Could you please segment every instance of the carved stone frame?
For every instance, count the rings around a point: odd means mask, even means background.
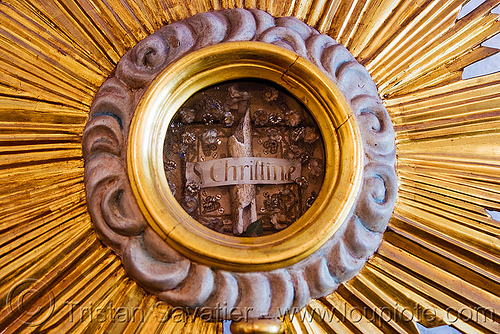
[[[259,10],[232,9],[200,14],[162,28],[141,42],[122,57],[115,72],[101,87],[95,98],[84,134],[85,180],[88,205],[96,231],[103,242],[112,248],[121,259],[128,274],[148,291],[170,304],[189,307],[198,306],[252,308],[251,317],[275,317],[287,309],[300,310],[310,299],[330,294],[342,283],[356,275],[369,257],[376,251],[393,210],[397,192],[394,133],[389,115],[378,95],[377,89],[368,73],[344,47],[328,36],[323,35],[295,18],[275,18]],[[340,90],[349,104],[361,133],[364,156],[362,187],[351,212],[333,236],[311,255],[289,266],[266,271],[232,271],[195,262],[175,250],[159,236],[147,222],[132,190],[129,178],[127,148],[130,129],[136,108],[153,80],[167,67],[188,54],[206,47],[232,41],[259,41],[279,46],[294,52],[300,57],[311,62],[327,75]]]

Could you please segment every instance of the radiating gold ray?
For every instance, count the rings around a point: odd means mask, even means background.
[[[125,3],[128,8],[133,14],[137,21],[141,23],[145,32],[149,35],[159,28],[159,23],[156,19],[154,13],[154,8],[151,7],[151,3],[147,5],[147,1],[140,2],[130,1],[125,0]]]
[[[88,258],[82,260],[75,264],[73,270],[66,275],[71,279],[59,282],[52,287],[52,292],[54,295],[53,315],[43,325],[46,330],[57,327],[66,332],[81,332],[82,327],[89,326],[92,321],[98,314],[95,310],[106,296],[113,292],[113,289],[109,289],[109,285],[114,283],[118,291],[123,291],[123,284],[127,284],[127,279],[123,276],[123,272],[116,264],[114,256],[110,255],[109,251],[101,246],[97,248],[94,247],[93,252],[89,254]],[[82,275],[86,275],[83,279],[79,279]],[[121,280],[122,284],[116,283]]]
[[[53,236],[51,232],[47,232],[50,242],[46,242],[48,238],[40,237],[44,242],[38,244],[34,243],[28,251],[21,249],[14,252],[17,258],[9,258],[4,261],[9,266],[4,269],[0,278],[4,283],[15,277],[17,279],[30,278],[39,276],[33,276],[35,272],[40,270],[45,271],[50,268],[49,263],[62,256],[60,244],[67,241],[71,242],[77,239],[81,239],[83,235],[90,233],[88,226],[88,220],[75,219],[72,224],[64,228],[64,233],[60,233]],[[2,289],[0,294],[6,301],[7,289]],[[40,266],[45,262],[47,267]],[[4,256],[8,256],[8,253],[4,253]]]
[[[347,23],[347,28],[342,39],[341,38],[341,43],[347,47],[350,47],[352,41],[358,33],[358,29],[364,25],[371,25],[370,19],[367,15],[367,11],[371,8],[373,9],[378,8],[384,8],[379,5],[382,0],[368,0],[366,1],[361,1],[356,7],[351,17],[352,17],[349,23]]]
[[[118,55],[122,55],[137,43],[143,35],[136,36],[131,30],[132,25],[125,25],[124,22],[126,20],[123,15],[117,15],[118,10],[111,10],[109,6],[102,2],[96,1],[83,0],[78,3],[84,13],[90,17],[93,22],[100,28],[102,29],[103,33],[110,42]],[[158,12],[160,15],[162,12]]]
[[[389,0],[382,3],[380,8],[372,8],[371,11],[376,11],[377,14],[370,14],[376,16],[376,23],[369,25],[363,25],[366,30],[366,34],[357,34],[350,48],[351,52],[356,56],[359,61],[363,63],[374,58],[378,53],[382,52],[394,38],[396,34],[400,33],[417,14],[422,11],[421,7],[430,2],[429,0],[407,1],[399,0],[393,1]],[[360,46],[356,46],[359,40]]]
[[[311,332],[313,333],[323,333],[324,332],[318,329],[317,329],[313,332],[313,330],[310,325],[309,327],[309,322],[305,321],[302,321],[302,319],[308,319],[312,316],[308,313],[307,309],[303,309],[300,313],[297,314],[300,315],[286,320],[285,321],[288,327],[288,330],[295,334],[303,334]]]
[[[413,139],[412,132],[421,133],[438,126],[454,127],[454,123],[448,122],[451,117],[459,122],[470,121],[482,122],[487,129],[493,129],[497,127],[487,125],[497,113],[500,84],[500,73],[495,73],[482,77],[465,80],[442,87],[414,93],[410,96],[393,99],[388,99],[384,101],[391,115],[400,141],[405,141]]]
[[[6,186],[0,192],[0,202],[4,209],[12,207],[13,200],[19,205],[30,204],[33,198],[41,197],[54,189],[49,189],[55,186],[55,190],[59,187],[68,186],[72,186],[77,183],[80,183],[80,189],[76,188],[74,189],[83,194],[83,189],[81,175],[81,168],[70,169],[59,172],[52,169],[53,165],[67,167],[68,163],[64,162],[59,164],[51,164],[48,168],[38,167],[38,173],[29,174],[30,176],[39,175],[40,178],[35,181],[29,181],[28,176],[26,172],[20,172],[12,171],[12,174],[4,175],[0,173],[0,182]],[[0,216],[0,222],[5,223],[5,218],[12,214],[21,214],[14,211],[10,213],[3,211]],[[16,226],[19,222],[13,224],[11,221],[9,226]],[[21,180],[15,180],[18,176]]]
[[[380,86],[380,90],[387,96],[396,95],[402,95],[414,90],[413,84],[412,80],[421,79],[426,73],[434,70],[436,71],[450,62],[459,57],[466,57],[470,50],[474,48],[481,42],[497,33],[500,28],[500,22],[497,21],[498,15],[490,15],[475,25],[466,29],[466,33],[457,34],[451,38],[447,38],[446,41],[440,40],[436,41],[435,45],[429,46],[427,48],[439,48],[424,57],[418,54],[423,50],[418,49],[411,55],[394,67],[394,69],[377,81]],[[426,86],[433,86],[438,83],[430,81]],[[477,36],[483,36],[482,40],[478,40]],[[473,59],[473,61],[480,60],[480,59]],[[406,65],[407,69],[402,68]]]
[[[0,265],[3,267],[7,267],[10,262],[24,254],[28,254],[32,248],[37,248],[42,246],[49,247],[56,239],[58,234],[63,234],[67,229],[72,228],[77,229],[79,224],[88,222],[88,219],[76,218],[85,213],[85,206],[79,205],[80,207],[72,208],[71,212],[62,212],[58,218],[58,216],[54,217],[47,217],[48,223],[43,224],[44,233],[39,232],[36,228],[36,224],[21,227],[11,231],[13,235],[22,235],[22,237],[12,238],[2,237],[1,244],[8,243],[7,249],[2,248],[1,251],[2,255],[9,254],[0,259]],[[68,217],[72,219],[71,224],[67,224]],[[6,269],[3,274],[6,274]],[[50,220],[52,218],[56,219]]]
[[[56,72],[52,70],[53,66],[51,63],[32,65],[37,56],[30,54],[27,55],[22,51],[25,50],[16,43],[15,46],[10,42],[3,41],[2,46],[0,50],[3,51],[0,57],[0,62],[3,69],[4,73],[9,73],[11,76],[24,78],[35,86],[42,86],[46,89],[65,96],[65,98],[78,101],[83,98],[83,102],[91,103],[91,101],[85,101],[92,92],[92,88],[84,85],[73,82],[72,77],[60,72]]]
[[[498,232],[498,227],[490,226],[488,225],[490,218],[480,214],[469,211],[466,204],[459,206],[462,202],[452,197],[444,196],[440,194],[436,194],[432,191],[426,191],[419,185],[412,187],[402,186],[400,195],[402,206],[406,203],[415,207],[421,208],[423,210],[432,212],[434,215],[446,217],[452,221],[458,222],[462,225],[474,229],[478,230],[483,233],[488,235],[495,236]],[[478,225],[482,227],[479,228],[475,227]]]
[[[76,180],[64,181],[46,187],[42,187],[33,191],[31,187],[14,197],[5,197],[2,202],[9,204],[4,204],[4,211],[2,215],[2,229],[6,230],[27,223],[35,224],[34,220],[43,216],[59,215],[61,209],[69,207],[74,207],[80,203],[84,197],[83,189],[80,178]],[[10,204],[9,200],[17,200],[17,205]],[[70,188],[64,191],[59,188],[65,187]],[[37,205],[38,211],[32,206]]]
[[[315,0],[311,2],[311,3],[308,11],[301,20],[305,21],[308,25],[312,26],[317,27],[317,25],[325,13],[325,7],[336,1],[320,0]]]
[[[57,38],[57,32],[53,27],[53,23],[46,20],[38,20],[36,16],[30,15],[29,11],[26,7],[22,7],[19,2],[15,2],[18,8],[4,4],[0,5],[1,13],[0,19],[4,23],[2,36],[9,37],[9,45],[17,50],[19,54],[23,55],[23,58],[29,57],[36,60],[37,67],[42,67],[46,64],[52,66],[50,73],[55,73],[64,74],[71,79],[72,84],[92,85],[91,90],[100,83],[102,65],[96,63],[94,59],[89,59],[81,52],[66,42],[71,42],[64,39]],[[39,38],[35,39],[31,38],[34,34]],[[13,50],[6,49],[7,53]],[[11,42],[17,41],[18,45]]]
[[[339,32],[338,41],[344,45],[348,45],[361,21],[363,18],[364,14],[369,6],[374,6],[378,4],[374,4],[369,0],[361,0],[356,3],[352,4],[347,15],[348,17],[342,25],[341,29]]]
[[[404,43],[397,43],[391,52],[387,51],[386,60],[377,64],[376,60],[366,66],[371,73],[380,90],[384,91],[390,86],[395,86],[387,91],[388,95],[401,86],[400,80],[406,82],[435,67],[441,66],[447,61],[459,56],[498,31],[497,15],[491,15],[483,16],[492,8],[485,5],[478,8],[452,26],[457,13],[451,2],[448,7],[440,7],[436,14],[444,17],[442,27],[432,27],[430,31],[420,27],[415,27],[414,37],[410,34]],[[447,32],[439,35],[433,32],[440,28]],[[429,34],[437,36],[429,39]]]
[[[475,226],[479,223],[480,229],[484,231],[491,231],[492,234],[497,233],[500,226],[499,222],[493,221],[486,215],[484,207],[491,207],[497,204],[495,202],[482,200],[471,194],[458,192],[453,189],[454,185],[447,182],[442,182],[445,184],[438,183],[436,179],[428,177],[422,177],[414,174],[409,177],[402,173],[402,179],[404,183],[403,194],[402,198],[412,198],[423,197],[429,200],[429,202],[434,203],[443,211],[449,211],[451,216],[459,214],[460,216],[475,222],[473,225]]]
[[[158,329],[164,320],[164,313],[155,311],[160,309],[157,305],[158,301],[156,297],[145,293],[142,289],[135,284],[130,284],[131,287],[134,291],[127,294],[129,298],[124,305],[129,309],[140,309],[143,315],[144,313],[143,322],[135,321],[124,322],[123,324],[117,324],[108,328],[109,332],[120,332],[125,334],[138,333],[153,333]]]
[[[409,247],[407,252],[420,258],[418,261],[426,261],[429,265],[412,267],[408,269],[413,271],[426,270],[440,272],[429,268],[433,265],[440,266],[442,273],[435,276],[444,276],[445,271],[447,276],[446,279],[450,279],[454,275],[453,279],[462,281],[461,286],[465,289],[468,284],[475,285],[470,287],[469,291],[461,296],[473,296],[475,291],[484,290],[480,299],[471,298],[471,300],[481,305],[491,305],[493,308],[498,305],[498,276],[498,265],[490,261],[491,268],[486,267],[487,259],[483,259],[479,266],[483,266],[483,270],[475,271],[474,264],[474,259],[461,258],[460,250],[446,259],[446,239],[441,246],[435,243],[435,240],[430,239],[429,241],[421,242],[418,239],[418,235],[412,228],[407,234],[402,228],[397,228],[394,233],[389,235],[388,240],[388,245],[384,244],[381,249],[381,255],[386,257],[393,261],[396,261],[387,255],[394,251],[397,242],[401,242]],[[452,281],[447,284],[435,280],[430,276],[426,281],[431,282],[437,286],[442,285],[443,289],[453,290],[455,285],[451,285]],[[404,258],[409,262],[413,261],[412,259]],[[482,304],[479,302],[489,302],[486,304]]]
[[[401,204],[402,208],[398,211],[412,221],[417,222],[418,225],[422,224],[427,228],[434,230],[437,235],[450,235],[449,239],[453,240],[458,245],[483,256],[498,265],[498,258],[499,248],[496,236],[477,229],[473,226],[464,224],[461,220],[453,220],[442,214],[434,213],[431,208],[422,203],[413,203],[402,199]]]
[[[82,166],[80,161],[64,161],[45,165],[38,165],[35,171],[29,172],[34,168],[26,167],[21,167],[0,171],[0,179],[6,187],[0,190],[0,197],[3,204],[7,205],[9,200],[17,199],[21,201],[30,195],[33,197],[38,197],[31,194],[40,194],[45,191],[47,186],[53,185],[58,183],[76,179],[81,182],[82,178],[81,172]],[[30,180],[28,176],[39,177],[34,180]],[[83,191],[83,184],[81,188]]]
[[[124,278],[124,271],[114,257],[101,253],[97,263],[83,263],[84,267],[76,267],[79,271],[69,273],[68,278],[74,278],[71,280],[62,280],[50,288],[54,296],[54,312],[49,321],[43,324],[41,330],[50,330],[52,322],[59,320],[60,316],[64,318],[63,326],[62,330],[69,331],[80,332],[83,327],[87,327],[91,325],[92,321],[96,322],[96,317],[99,312],[96,308],[103,307],[103,303],[112,291],[112,287],[119,284]],[[30,324],[21,322],[13,323],[9,329],[16,331]],[[41,322],[41,319],[37,319],[36,316],[29,321],[34,322]],[[47,300],[47,307],[50,300]]]
[[[81,149],[70,149],[66,150],[60,150],[56,151],[48,150],[44,152],[19,152],[13,154],[3,155],[0,159],[0,166],[4,168],[10,166],[14,166],[37,163],[39,162],[52,161],[74,159],[79,159],[82,155]]]
[[[377,256],[370,261],[380,271],[392,275],[409,288],[422,296],[428,301],[432,301],[436,305],[429,305],[429,309],[436,310],[440,318],[445,322],[450,323],[468,333],[477,332],[498,332],[499,327],[498,318],[491,310],[498,309],[499,297],[492,293],[485,291],[483,285],[476,285],[468,282],[469,277],[467,272],[459,272],[455,275],[447,271],[451,268],[441,264],[437,266],[432,258],[432,252],[424,252],[425,248],[416,243],[407,242],[403,243],[407,250],[401,250],[400,245],[396,246],[389,242],[384,242],[379,251],[380,256]],[[485,308],[490,309],[484,315],[480,312]],[[385,284],[393,283],[385,277]],[[372,266],[368,266],[362,273],[361,278],[367,270]],[[419,298],[413,297],[415,303],[419,303]],[[468,319],[472,313],[472,319]],[[385,259],[380,262],[380,258]]]
[[[83,306],[81,310],[77,310],[76,313],[80,312],[80,321],[77,321],[71,331],[76,333],[93,332],[98,332],[102,331],[112,323],[114,314],[113,313],[114,308],[113,303],[120,303],[120,298],[125,293],[125,289],[127,285],[126,274],[123,269],[116,265],[115,260],[106,271],[102,273],[92,274],[92,276],[96,278],[94,282],[90,282],[81,293],[75,296],[78,301],[76,305],[84,305],[91,310],[87,311]],[[80,297],[85,298],[80,301]]]
[[[77,42],[79,37],[73,38],[65,28],[73,29],[69,22],[59,23],[58,20],[63,20],[63,17],[56,8],[51,7],[35,6],[28,1],[13,1],[8,4],[2,4],[1,10],[5,13],[2,17],[5,21],[5,26],[11,38],[16,37],[18,42],[26,47],[25,52],[32,52],[41,59],[51,58],[56,61],[52,63],[55,69],[63,67],[70,72],[76,81],[82,78],[91,82],[94,86],[99,85],[103,78],[102,76],[112,70],[113,64],[105,61],[103,56],[95,56],[92,45],[83,39]],[[35,35],[39,38],[29,38]],[[101,71],[107,68],[106,73]],[[8,14],[14,16],[9,18]],[[52,16],[47,14],[51,12]]]
[[[319,20],[319,24],[318,29],[321,33],[329,34],[333,20],[333,19],[339,10],[340,5],[342,2],[342,0],[332,0],[324,7],[324,12],[323,10],[322,18]]]
[[[10,150],[5,149],[6,152],[10,152],[12,153],[18,151],[16,146],[20,144],[39,143],[55,143],[66,142],[72,144],[79,139],[79,135],[67,133],[51,133],[50,129],[39,131],[34,132],[36,133],[30,133],[30,130],[28,129],[24,132],[17,131],[13,133],[9,130],[7,126],[2,126],[2,131],[5,133],[0,136],[0,142],[12,145]]]
[[[124,33],[131,36],[128,37],[133,39],[139,41],[148,35],[148,31],[144,24],[139,20],[130,6],[125,2],[112,0],[105,3],[101,3],[97,5],[100,8],[104,7],[104,11],[109,12],[108,16],[113,16],[120,26],[120,33]],[[120,44],[119,39],[116,44]],[[95,13],[99,16],[99,12]]]
[[[297,0],[292,0],[288,2],[287,1],[284,5],[282,2],[274,1],[269,1],[269,13],[274,16],[279,17],[283,16],[292,15],[293,13],[293,9],[295,5],[297,2]],[[228,8],[233,8],[235,7],[230,5]]]
[[[427,141],[441,141],[452,138],[464,133],[470,136],[485,134],[495,130],[498,120],[498,107],[494,106],[490,107],[485,105],[481,100],[479,102],[471,100],[460,105],[446,105],[439,109],[430,107],[424,112],[412,114],[409,112],[402,117],[409,121],[397,127],[400,132],[401,140],[400,144],[402,147],[411,145],[410,142]],[[455,119],[457,123],[454,127],[446,121],[450,118]],[[499,97],[493,97],[487,103],[494,103],[499,101]],[[455,126],[461,129],[454,129]],[[485,125],[490,122],[490,125]]]
[[[10,134],[10,137],[5,136],[4,140],[14,141],[18,140],[16,135],[25,135],[28,140],[35,141],[38,139],[37,135],[42,135],[53,136],[53,141],[62,140],[73,141],[77,141],[82,134],[87,115],[81,111],[52,104],[39,101],[12,99],[8,97],[3,97],[1,101],[5,102],[0,109],[0,114],[6,119],[0,122],[0,127],[2,130],[2,134]],[[23,108],[37,118],[43,118],[38,122],[23,119],[24,115],[18,115],[13,112],[18,108]],[[61,139],[60,136],[68,136],[67,139]],[[7,118],[8,113],[11,113],[11,117]],[[48,119],[43,119],[46,113]]]
[[[1,199],[4,204],[4,210],[1,216],[1,228],[5,231],[8,229],[12,229],[23,224],[27,224],[36,225],[35,219],[45,216],[49,217],[58,215],[64,209],[76,208],[84,199],[84,192],[82,183],[80,178],[67,181],[63,181],[47,186],[40,185],[40,189],[32,190],[32,184],[23,188],[27,189],[16,194],[17,196],[9,196]],[[11,201],[17,201],[14,206]],[[59,188],[65,187],[64,191]],[[45,223],[44,219],[41,224]]]
[[[300,315],[304,316],[304,320],[301,320],[305,325],[307,332],[312,332],[316,331],[322,333],[337,333],[350,332],[348,325],[340,321],[340,319],[336,317],[334,313],[329,310],[323,305],[319,301],[313,300],[308,306]]]
[[[485,209],[498,209],[500,205],[498,199],[498,152],[497,148],[499,100],[498,96],[499,74],[493,74],[484,77],[460,81],[385,101],[394,121],[398,143],[398,167],[401,183],[400,194],[396,211],[390,225],[393,232],[386,233],[385,240],[379,251],[380,257],[371,260],[380,271],[397,277],[424,292],[426,300],[435,300],[445,317],[455,319],[462,313],[476,315],[472,319],[463,318],[453,322],[454,326],[468,333],[477,332],[497,333],[500,329],[497,315],[490,312],[499,308],[500,270],[498,239],[500,224],[486,214]],[[397,263],[404,263],[406,267],[396,272]],[[448,287],[463,287],[454,293]],[[477,308],[488,309],[482,315]],[[405,249],[406,253],[396,248]]]
[[[315,312],[311,308],[307,307],[300,312],[300,313],[304,320],[301,320],[302,323],[306,333],[324,334],[333,333],[330,327],[325,326],[325,322],[317,317]],[[348,332],[348,328],[342,323],[338,323],[337,330],[340,332]]]
[[[345,285],[346,289],[354,296],[365,305],[362,309],[370,309],[378,316],[380,323],[386,324],[381,326],[384,332],[405,333],[413,333],[418,334],[418,331],[414,322],[408,315],[398,311],[399,304],[394,300],[394,296],[389,294],[389,290],[383,290],[367,281],[360,275],[359,279],[353,279],[350,283]],[[369,319],[374,319],[373,315]]]
[[[397,93],[391,96],[399,95],[412,94],[428,87],[433,87],[458,81],[462,79],[462,71],[464,67],[475,62],[493,55],[500,51],[497,49],[485,47],[477,47],[461,55],[443,63],[429,71],[420,75],[412,81],[397,87]],[[386,94],[390,94],[388,91]]]
[[[7,68],[4,70],[0,70],[0,96],[34,99],[34,100],[39,99],[43,101],[55,102],[56,101],[67,106],[72,107],[76,109],[81,108],[81,100],[67,98],[63,95],[53,90],[45,89],[41,83],[38,83],[36,78],[30,77],[19,80],[15,78],[15,73],[9,72]],[[12,74],[14,77],[11,77]]]
[[[89,230],[83,233],[76,233],[74,237],[67,236],[62,247],[60,246],[45,257],[35,258],[33,262],[23,270],[15,274],[16,279],[14,284],[21,282],[23,278],[35,279],[35,283],[31,284],[33,289],[39,291],[43,294],[47,294],[49,289],[60,281],[68,282],[68,279],[62,280],[67,272],[75,263],[79,259],[83,256],[96,249],[92,246],[96,239],[95,235]],[[23,317],[22,310],[16,308],[12,308],[9,302],[0,309],[0,327],[5,328],[10,323],[12,323],[15,319],[22,324],[23,320],[18,317]],[[9,293],[9,289],[16,288],[11,284],[3,284],[0,294],[5,298]],[[25,302],[27,307],[39,296],[31,294]],[[55,268],[57,270],[49,270]],[[18,268],[13,268],[19,270]]]
[[[0,125],[3,133],[8,131],[13,132],[16,128],[23,129],[31,127],[33,129],[26,129],[26,132],[34,132],[47,133],[46,127],[55,127],[59,126],[62,133],[66,133],[71,132],[80,134],[83,126],[78,124],[84,124],[87,118],[87,114],[85,109],[76,109],[62,105],[38,99],[21,98],[12,96],[7,96],[3,95],[0,107]],[[71,131],[76,126],[76,131]],[[63,128],[62,124],[66,125]]]
[[[330,29],[328,30],[328,34],[337,40],[341,39],[343,31],[345,30],[350,18],[357,5],[360,0],[350,1],[342,1],[339,5],[336,15],[332,19]]]
[[[78,11],[74,13],[69,10],[68,5],[56,0],[42,3],[30,0],[9,3],[23,13],[32,14],[28,16],[36,18],[44,22],[43,27],[51,26],[53,33],[57,36],[68,42],[82,52],[89,58],[94,60],[99,65],[111,71],[119,57],[111,47],[101,31],[89,22],[86,15],[78,15]],[[90,24],[85,27],[85,23]]]
[[[357,22],[352,29],[346,44],[346,46],[354,56],[359,56],[360,52],[372,45],[376,45],[378,41],[371,40],[384,26],[387,20],[393,17],[394,13],[400,6],[403,6],[409,2],[398,0],[380,0],[374,1],[372,0],[365,5],[364,12],[359,17]]]
[[[27,144],[23,145],[17,145],[15,148],[15,152],[13,147],[4,147],[0,148],[0,153],[3,154],[18,153],[16,152],[23,153],[28,153],[31,151],[42,151],[61,150],[65,150],[69,149],[74,150],[78,150],[80,147],[79,143],[64,142],[60,143],[43,144],[39,144],[35,146]]]
[[[430,171],[424,176],[417,171],[409,169],[401,170],[401,176],[402,182],[413,188],[423,189],[421,191],[432,191],[454,199],[459,201],[463,207],[467,207],[469,211],[477,213],[480,217],[485,216],[485,208],[494,209],[498,209],[498,201],[490,195],[495,194],[500,190],[498,186],[494,187],[491,186],[486,189],[482,188],[480,182],[471,182],[467,184],[445,174],[441,179],[439,175]],[[485,219],[481,223],[491,226],[500,226],[500,222],[490,219]]]
[[[461,243],[454,243],[453,240],[448,240],[444,237],[440,235],[432,235],[424,228],[419,229],[419,226],[414,226],[409,222],[395,218],[394,227],[394,233],[413,242],[418,243],[423,247],[436,254],[434,258],[444,262],[458,274],[468,273],[469,280],[475,284],[480,283],[489,285],[483,285],[484,289],[492,293],[496,293],[495,291],[498,287],[498,278],[499,276],[498,265],[489,260],[487,256],[482,257],[480,253],[472,256],[467,256],[468,247],[457,248]],[[422,242],[422,236],[427,237]]]
[[[310,11],[314,1],[312,0],[307,0],[303,1],[294,1],[293,4],[292,15],[298,18],[298,19],[305,20],[308,15],[309,11]]]
[[[354,297],[350,294],[348,294],[348,298],[344,298],[340,293],[335,293],[321,299],[320,302],[316,301],[314,306],[311,302],[310,306],[314,309],[321,309],[321,311],[329,315],[324,317],[326,324],[334,329],[335,324],[341,322],[345,323],[348,322],[350,328],[354,328],[363,333],[383,333],[383,320],[370,309],[362,308],[353,302]],[[351,332],[355,332],[353,329]]]
[[[425,324],[429,327],[433,327],[445,324],[452,324],[458,328],[468,333],[479,333],[477,324],[473,324],[464,319],[457,319],[458,317],[452,313],[452,309],[450,303],[445,307],[440,302],[435,300],[434,296],[441,294],[430,286],[423,284],[413,285],[414,277],[410,277],[401,272],[399,277],[395,275],[393,276],[371,266],[367,266],[364,275],[361,275],[359,281],[365,281],[370,286],[374,286],[385,291],[390,291],[395,307],[408,311],[401,313],[411,317],[410,309],[419,316],[419,321]],[[472,310],[462,304],[458,304],[455,310]],[[496,329],[493,322],[490,318],[490,325],[486,325],[486,327],[490,326],[490,329]],[[407,277],[406,281],[400,280]],[[430,291],[433,295],[427,295]],[[421,279],[419,282],[424,283]],[[430,312],[425,310],[433,310]]]
[[[381,66],[385,62],[390,62],[394,59],[394,55],[400,55],[399,50],[404,50],[411,43],[417,44],[422,35],[426,35],[431,40],[436,37],[429,32],[436,30],[441,31],[446,30],[456,18],[449,12],[458,13],[460,1],[434,1],[424,0],[416,2],[411,2],[401,1],[392,17],[389,19],[391,24],[380,29],[375,35],[378,39],[372,39],[373,44],[368,45],[366,49],[361,51],[358,56],[362,62],[369,70],[375,66]]]

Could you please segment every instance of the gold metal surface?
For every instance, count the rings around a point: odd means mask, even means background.
[[[285,332],[285,328],[284,324],[281,320],[275,319],[259,319],[242,322],[232,322],[230,328],[232,334],[281,334]]]
[[[498,137],[500,132],[500,73],[467,80],[461,80],[462,68],[497,51],[481,46],[482,41],[500,31],[497,16],[489,13],[500,1],[489,0],[464,18],[455,20],[464,0],[296,1],[239,1],[107,0],[5,0],[0,3],[0,283],[0,332],[5,333],[56,332],[71,333],[222,333],[222,323],[211,323],[187,317],[181,320],[163,317],[169,305],[157,306],[158,301],[126,276],[116,257],[96,239],[85,204],[81,136],[93,96],[127,50],[158,28],[202,11],[235,7],[260,8],[275,16],[293,15],[343,43],[369,70],[390,113],[396,130],[400,195],[388,232],[378,253],[358,276],[331,295],[314,301],[297,315],[283,317],[287,333],[417,333],[416,322],[431,327],[449,324],[465,333],[500,333],[500,224],[484,210],[500,212],[500,202]],[[27,279],[25,291],[40,292],[21,303],[6,299],[9,293]],[[141,317],[114,318],[120,309],[137,312]],[[102,311],[110,302],[115,311]]]
[[[330,238],[344,221],[351,210],[360,189],[363,163],[361,136],[350,109],[342,94],[329,78],[312,64],[288,50],[272,45],[256,42],[232,42],[204,48],[184,57],[157,77],[138,105],[131,127],[128,150],[128,169],[133,191],[149,223],[167,243],[194,261],[220,268],[236,271],[270,270],[291,265],[311,254]],[[220,234],[205,227],[189,216],[173,196],[168,186],[163,164],[163,150],[166,133],[172,117],[186,100],[196,92],[209,86],[227,81],[247,78],[257,78],[271,81],[285,88],[305,105],[314,117],[324,139],[326,169],[322,188],[312,207],[290,227],[272,235],[259,237],[244,238]]]

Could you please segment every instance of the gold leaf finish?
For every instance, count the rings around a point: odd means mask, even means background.
[[[113,70],[119,58],[138,42],[160,27],[203,11],[238,7],[262,9],[275,16],[293,15],[343,43],[371,73],[392,119],[396,132],[400,191],[394,214],[379,251],[358,276],[329,296],[313,301],[299,313],[282,317],[288,333],[417,333],[416,321],[428,327],[450,324],[465,333],[500,333],[500,223],[488,214],[500,211],[499,181],[500,77],[498,73],[467,80],[460,79],[463,67],[498,51],[481,46],[481,42],[500,31],[497,16],[489,13],[500,1],[489,0],[462,19],[455,20],[464,0],[330,0],[256,1],[81,0],[5,0],[0,5],[0,330],[6,333],[34,332],[221,333],[223,325],[179,315],[170,306],[160,303],[127,277],[117,258],[97,240],[87,213],[83,183],[82,133],[95,92]]]
[[[327,76],[305,59],[288,50],[259,42],[232,42],[204,48],[185,56],[157,77],[137,107],[136,115],[131,125],[128,150],[128,168],[131,185],[143,213],[152,227],[170,246],[198,263],[230,271],[269,271],[273,269],[287,267],[311,255],[336,233],[349,217],[363,182],[363,155],[360,130],[354,121],[353,112],[340,91]],[[168,189],[168,183],[163,171],[163,145],[165,134],[175,113],[190,96],[201,89],[219,83],[244,78],[258,78],[281,84],[302,101],[307,101],[308,108],[314,116],[323,136],[330,139],[325,144],[326,164],[331,167],[325,171],[323,190],[315,201],[315,205],[301,217],[299,223],[273,235],[242,239],[234,236],[225,236],[205,228],[187,214]]]

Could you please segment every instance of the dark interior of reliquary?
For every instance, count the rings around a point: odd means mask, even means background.
[[[322,185],[325,165],[325,154],[320,131],[310,112],[293,96],[283,88],[268,81],[247,79],[218,84],[199,91],[189,98],[178,111],[170,123],[164,145],[164,166],[170,189],[179,203],[190,216],[205,226],[219,233],[242,236],[258,236],[271,234],[290,226],[312,205]]]

